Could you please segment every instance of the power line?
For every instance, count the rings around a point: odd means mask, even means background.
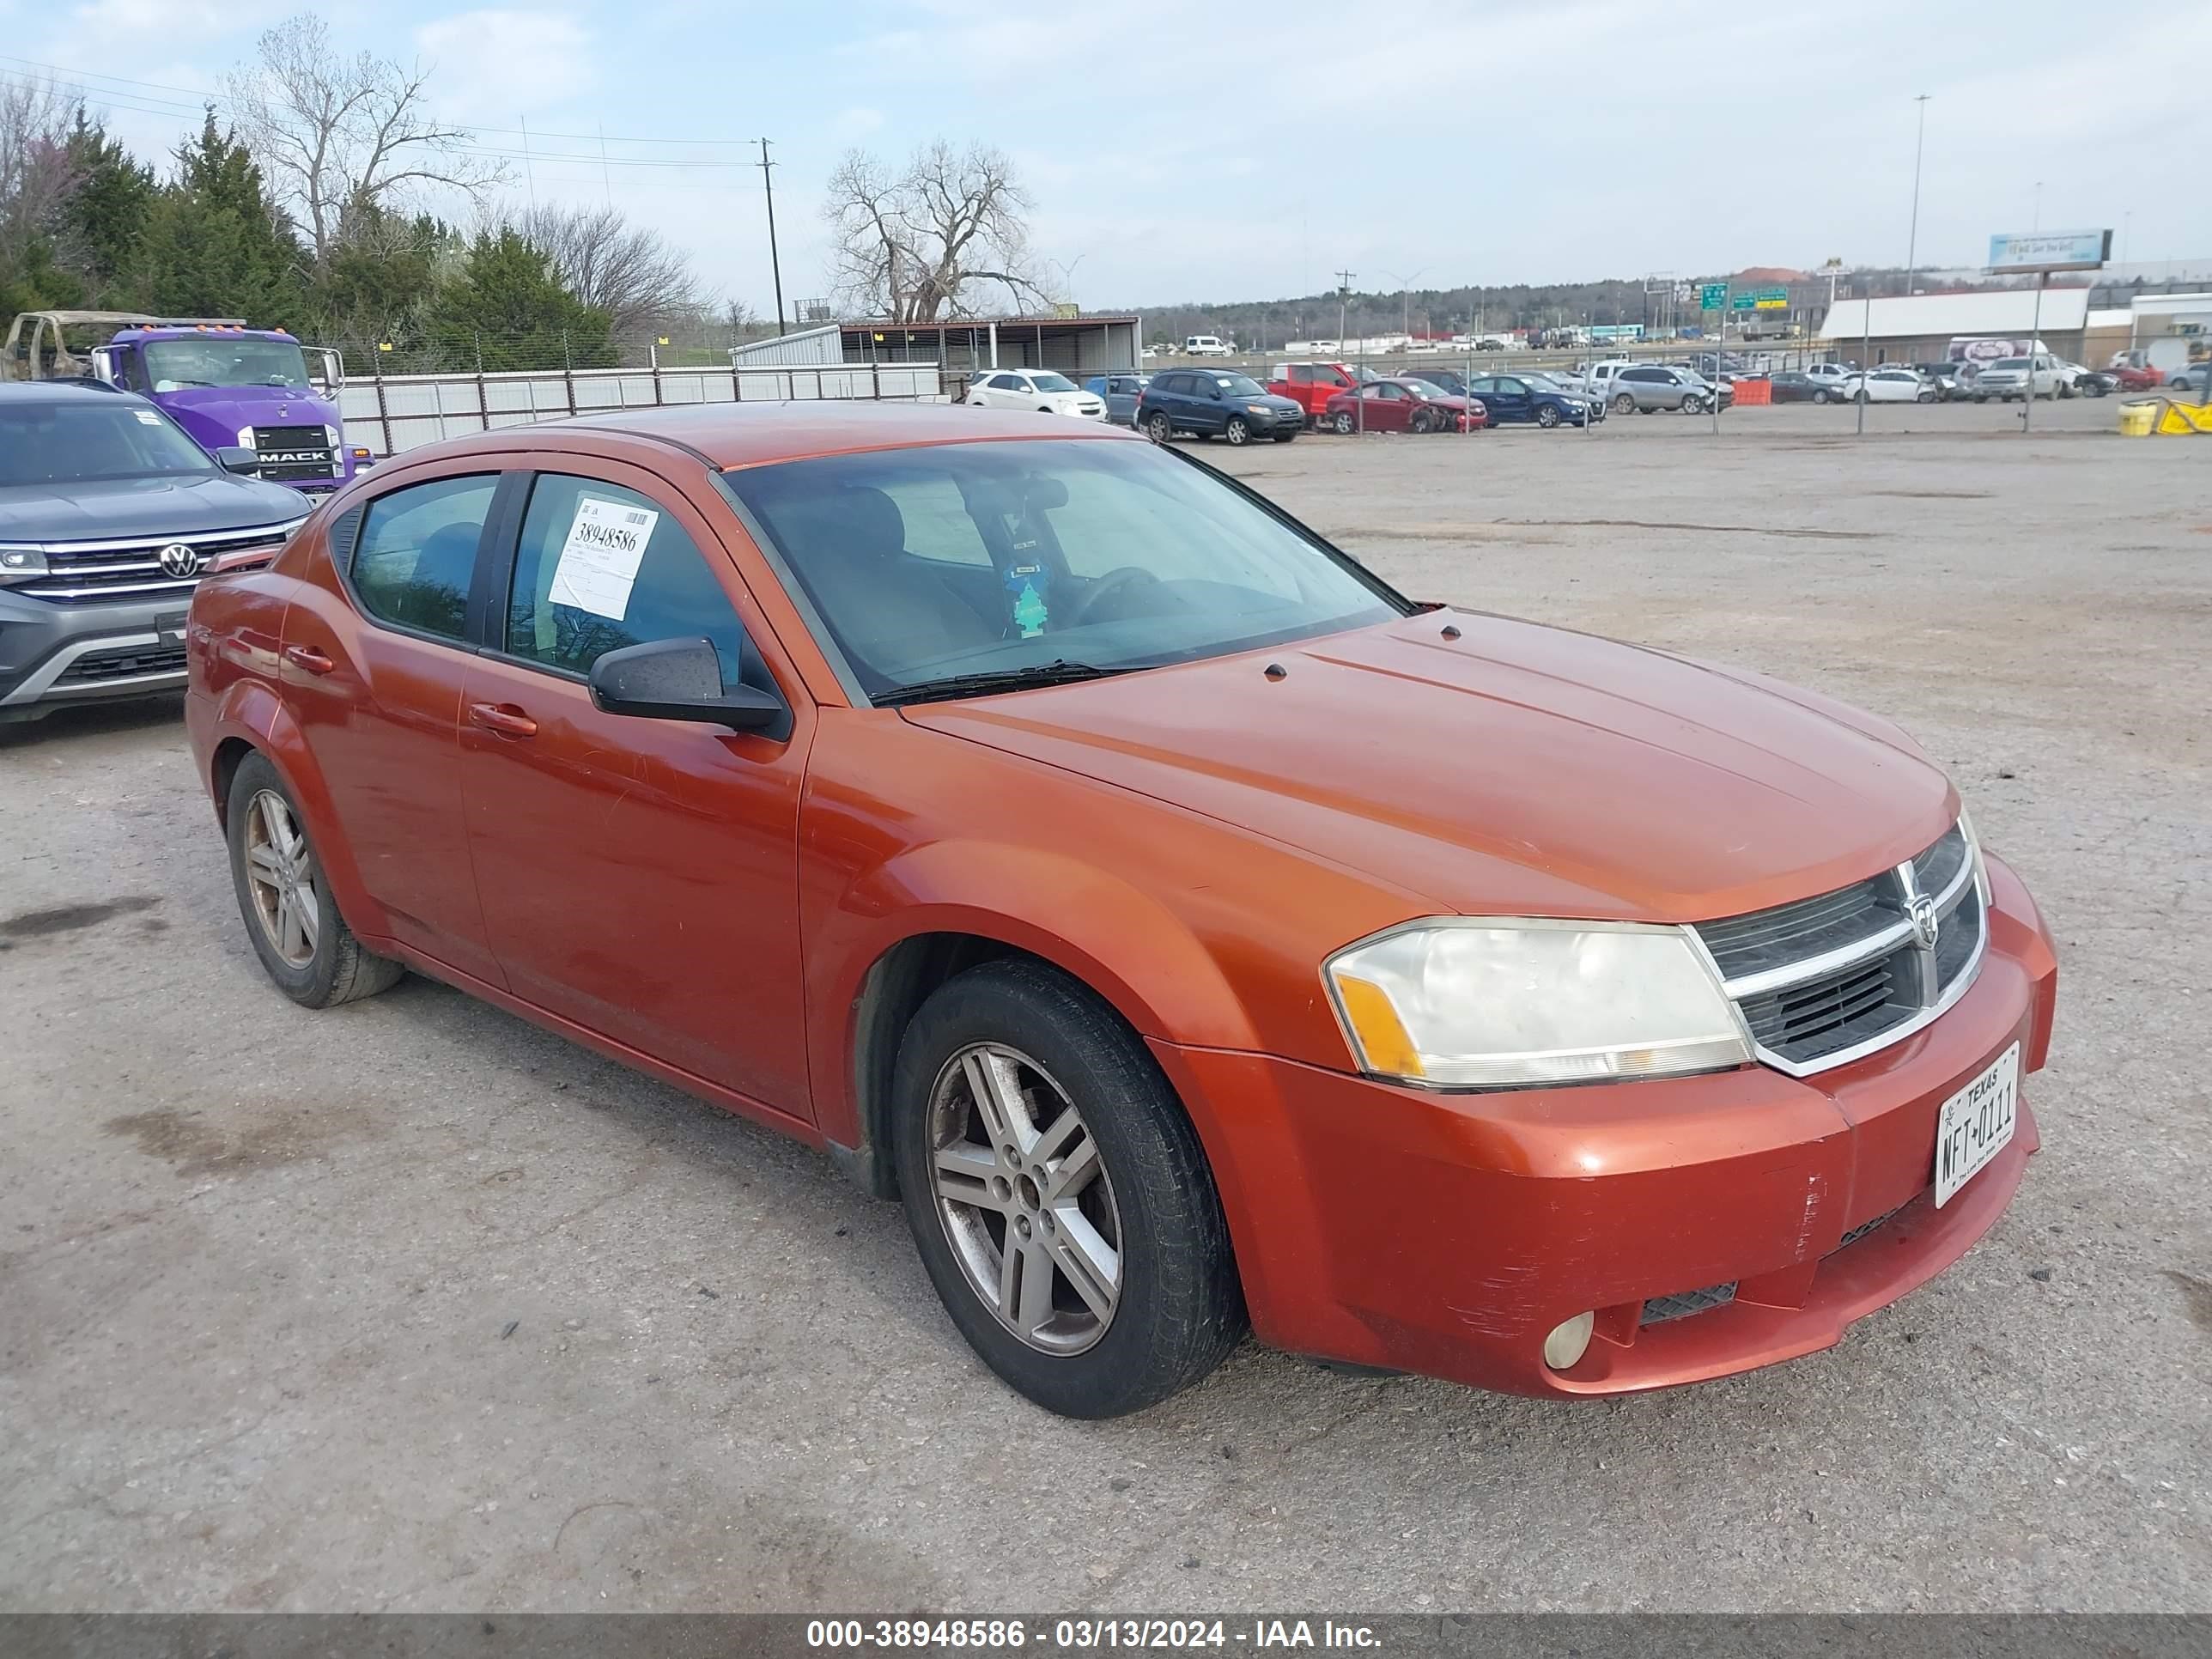
[[[139,81],[0,52],[0,64],[14,64],[49,75],[70,77],[60,84],[85,96],[88,101],[110,102],[142,113],[198,115],[210,106],[228,110],[231,100],[217,91]],[[754,141],[609,135],[471,125],[470,131],[514,137],[552,137],[597,143],[673,145],[707,148],[750,148]],[[613,165],[664,166],[752,166],[753,161],[677,161],[615,157]],[[88,82],[110,82],[118,87],[144,89],[139,92],[116,92]],[[538,158],[597,161],[597,155]],[[145,95],[163,93],[181,94],[175,99]],[[483,154],[501,153],[487,147]],[[16,80],[30,79],[18,73]]]

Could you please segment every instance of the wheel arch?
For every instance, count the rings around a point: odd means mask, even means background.
[[[889,1147],[891,1081],[899,1042],[915,1014],[935,989],[966,969],[1003,957],[1024,957],[1060,972],[1096,997],[1143,1043],[1156,1038],[1248,1050],[1261,1046],[1243,1003],[1202,940],[1154,898],[1068,858],[1012,847],[974,848],[939,842],[892,862],[855,887],[823,935],[871,915],[887,926],[848,935],[839,963],[814,982],[811,1042],[817,1125],[846,1174],[878,1197],[896,1195]],[[1210,1161],[1218,1168],[1218,1127],[1176,1090]]]
[[[340,830],[334,804],[319,768],[293,717],[270,687],[256,681],[240,681],[222,705],[215,724],[215,740],[210,747],[206,778],[220,827],[228,835],[228,795],[238,770],[251,755],[262,755],[275,769],[305,821],[325,879],[347,925],[360,937],[380,937],[388,932],[383,910],[369,898],[348,842]]]

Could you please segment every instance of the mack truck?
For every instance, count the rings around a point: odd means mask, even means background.
[[[92,379],[142,394],[161,407],[208,453],[243,447],[256,453],[247,474],[314,495],[335,490],[374,460],[370,450],[345,443],[337,398],[343,382],[343,362],[335,349],[307,347],[287,331],[250,329],[243,319],[161,318],[138,313],[56,310],[26,313],[15,317],[0,353],[0,380]]]

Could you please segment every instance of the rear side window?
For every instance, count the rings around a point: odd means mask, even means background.
[[[350,583],[363,608],[378,620],[460,642],[465,639],[467,607],[478,546],[498,483],[495,474],[443,478],[392,491],[369,501],[350,562]]]
[[[578,675],[586,674],[599,657],[612,650],[668,639],[709,639],[717,651],[726,690],[740,683],[744,632],[733,607],[696,544],[660,502],[620,486],[567,475],[541,474],[533,483],[518,550],[508,601],[505,644],[509,655]]]

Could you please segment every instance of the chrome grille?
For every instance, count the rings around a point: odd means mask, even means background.
[[[264,426],[253,428],[256,453],[264,459],[257,463],[254,474],[266,482],[284,483],[315,482],[336,478],[342,471],[338,452],[331,444],[323,426]]]
[[[179,543],[191,548],[204,564],[219,555],[281,544],[292,526],[281,525],[240,530],[94,542],[45,544],[40,547],[47,564],[47,574],[9,590],[21,595],[68,603],[152,599],[169,595],[187,596],[198,584],[198,574],[173,578],[161,568],[161,550]]]
[[[1765,1061],[1801,1076],[1844,1063],[1917,1030],[1962,995],[1979,966],[1985,941],[1985,918],[1977,860],[1963,820],[1915,858],[1874,877],[1806,900],[1698,926],[1700,933]],[[1924,943],[1915,914],[1932,915],[1936,937]]]

